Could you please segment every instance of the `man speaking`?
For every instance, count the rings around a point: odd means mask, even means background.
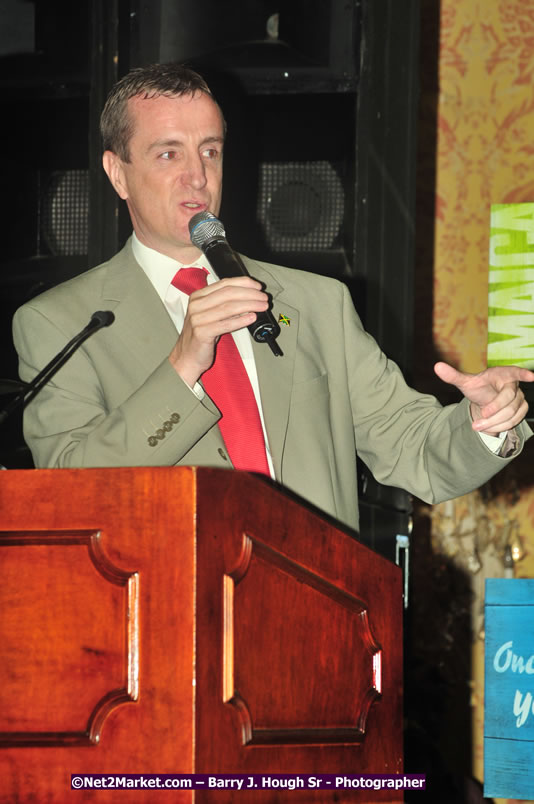
[[[534,381],[534,373],[517,367],[494,367],[474,376],[440,362],[435,368],[440,379],[461,389],[463,402],[443,408],[433,397],[415,392],[362,327],[345,286],[336,280],[243,258],[245,274],[219,279],[208,257],[190,240],[190,219],[202,212],[218,216],[221,201],[225,128],[222,112],[201,76],[182,65],[168,64],[134,69],[113,87],[102,114],[103,166],[113,186],[128,206],[134,233],[113,259],[35,298],[16,313],[13,330],[22,379],[29,381],[98,308],[114,312],[115,325],[94,335],[28,407],[25,416],[25,436],[38,467],[82,467],[200,465],[262,472],[349,527],[358,528],[356,454],[364,461],[380,483],[402,487],[426,501],[435,502],[463,494],[484,483],[518,453],[531,432],[523,420],[528,409],[518,381]],[[268,311],[281,328],[276,342],[282,356],[252,338],[247,328]]]

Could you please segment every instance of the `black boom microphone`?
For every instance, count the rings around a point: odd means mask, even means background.
[[[83,342],[101,328],[111,325],[116,318],[111,311],[98,311],[93,313],[87,326],[71,339],[67,344],[34,378],[29,384],[21,383],[22,389],[0,413],[0,425],[21,405],[25,407],[40,391],[67,361]]]
[[[195,214],[189,222],[189,229],[191,241],[196,247],[201,249],[220,278],[227,278],[243,276],[250,276],[241,258],[230,246],[226,239],[224,227],[221,221],[210,212],[206,211]],[[255,341],[268,343],[275,356],[283,356],[282,351],[275,340],[280,333],[280,328],[270,310],[257,313],[256,321],[248,327]]]

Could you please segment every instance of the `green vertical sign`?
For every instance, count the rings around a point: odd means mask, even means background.
[[[496,204],[491,207],[489,277],[488,331],[488,366],[516,365],[534,369],[534,203]]]

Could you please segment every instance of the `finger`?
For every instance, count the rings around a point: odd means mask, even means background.
[[[528,410],[528,405],[525,400],[510,418],[504,418],[502,414],[486,420],[479,420],[473,424],[473,429],[479,432],[483,432],[492,435],[498,435],[499,433],[511,430],[519,425],[526,417]]]
[[[454,385],[458,388],[461,389],[464,384],[475,375],[465,373],[458,370],[449,364],[442,361],[435,363],[434,370],[437,376],[444,382]]]
[[[488,402],[477,406],[479,413],[478,418],[488,419],[498,414],[502,410],[506,410],[510,411],[514,406],[518,406],[524,398],[524,396],[517,383],[507,383],[500,391],[496,391],[494,396]]]
[[[255,290],[251,293],[244,290],[242,294],[239,290],[230,294],[219,293],[216,301],[205,299],[191,300],[184,323],[183,334],[190,335],[193,343],[212,343],[223,334],[232,333],[251,325],[257,319],[257,314],[268,309],[268,297],[263,293]]]
[[[495,368],[504,369],[501,376],[505,382],[534,382],[534,371],[516,366],[495,366]],[[492,369],[488,369],[488,371],[492,371]]]
[[[253,311],[244,312],[233,314],[223,318],[218,318],[212,321],[205,321],[201,324],[193,322],[192,329],[196,339],[203,342],[215,342],[221,335],[233,333],[254,323],[257,317],[257,312]]]
[[[515,398],[513,404],[504,407],[491,416],[481,418],[473,423],[473,429],[479,432],[497,433],[512,429],[518,425],[525,417],[528,411],[528,404],[522,395]]]
[[[534,372],[519,366],[492,366],[478,375],[477,375],[481,382],[491,385],[495,388],[502,388],[507,384],[516,384],[520,382],[534,382]]]
[[[260,284],[253,280],[254,284],[249,284],[250,280],[247,278],[242,278],[248,280],[247,284],[225,284],[217,282],[212,285],[200,289],[191,294],[188,305],[188,313],[190,308],[195,311],[207,311],[226,304],[238,304],[242,302],[245,310],[247,302],[260,302],[265,305],[269,303],[269,297],[261,288]]]
[[[247,276],[241,276],[239,277],[235,277],[227,278],[208,284],[191,294],[191,297],[206,296],[220,292],[224,289],[241,288],[247,288],[262,291],[263,287],[259,281]]]
[[[459,388],[474,377],[478,377],[489,382],[497,382],[500,386],[508,382],[534,382],[534,372],[528,369],[516,366],[501,366],[491,367],[477,375],[460,371],[445,362],[441,361],[434,365],[434,370],[437,375],[442,381],[455,385]]]
[[[211,329],[215,326],[216,330],[213,334],[219,335],[236,328],[236,321],[253,313],[251,323],[255,320],[257,313],[262,312],[268,309],[269,303],[266,294],[255,292],[254,294],[246,293],[242,294],[238,293],[230,295],[220,294],[214,299],[204,299],[191,302],[186,316],[187,322],[193,329]]]

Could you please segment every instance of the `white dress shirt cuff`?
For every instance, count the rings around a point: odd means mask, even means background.
[[[483,442],[491,452],[502,457],[510,457],[516,450],[519,443],[519,437],[514,430],[501,432],[498,436],[494,436],[480,432],[479,435]]]

